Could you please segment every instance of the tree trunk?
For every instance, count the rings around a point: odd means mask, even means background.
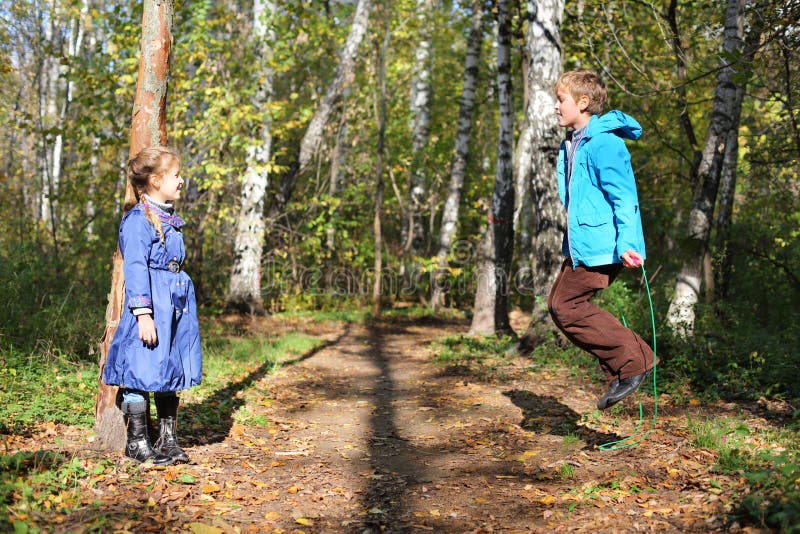
[[[369,15],[372,5],[372,0],[359,0],[347,40],[341,52],[334,78],[330,83],[319,107],[310,121],[300,145],[298,159],[284,176],[280,189],[271,207],[268,219],[273,222],[284,213],[285,208],[291,198],[298,176],[306,170],[321,142],[324,129],[334,109],[342,94],[344,86],[352,83],[358,49],[362,41],[367,29]]]
[[[386,104],[386,56],[388,49],[391,35],[390,30],[390,3],[386,1],[384,7],[384,35],[382,44],[380,48],[377,67],[378,73],[379,96],[378,109],[378,138],[377,142],[375,171],[376,175],[376,181],[373,230],[375,235],[374,240],[374,277],[372,300],[372,317],[379,317],[381,313],[382,279],[382,224],[381,220],[384,188],[383,179],[385,151]]]
[[[435,272],[432,287],[431,307],[436,310],[444,305],[446,279],[448,275],[448,255],[453,244],[457,229],[460,201],[464,183],[469,152],[473,110],[474,109],[483,34],[482,22],[483,18],[482,7],[482,0],[474,0],[473,7],[471,29],[468,37],[461,97],[457,125],[455,148],[451,168],[451,177],[442,216]]]
[[[514,178],[513,159],[514,114],[513,97],[510,68],[511,32],[509,9],[509,0],[498,0],[498,29],[497,48],[498,76],[498,95],[500,115],[496,177],[487,232],[491,234],[491,242],[486,241],[486,251],[491,244],[493,252],[495,285],[494,290],[494,311],[491,322],[485,320],[481,322],[478,318],[485,318],[489,315],[478,307],[479,301],[477,296],[471,332],[485,335],[511,332],[508,311],[508,281],[513,253]]]
[[[227,307],[244,313],[263,314],[264,308],[261,293],[261,264],[265,226],[264,213],[264,198],[268,183],[268,166],[271,156],[271,118],[266,116],[258,129],[259,139],[247,149],[247,166],[242,183],[239,214],[234,243],[234,261],[227,300]],[[272,18],[275,11],[275,3],[270,0],[255,0],[253,7],[254,24],[253,29],[254,48],[258,59],[257,74],[259,82],[254,98],[254,107],[262,114],[271,97],[273,73],[271,65],[271,52],[274,33],[272,26]]]
[[[728,297],[733,260],[730,248],[730,234],[731,230],[737,177],[738,157],[738,133],[741,115],[741,103],[734,111],[732,118],[734,126],[729,133],[724,152],[721,175],[721,185],[717,215],[715,222],[716,246],[720,258],[718,271],[714,275],[715,290],[716,296],[723,298]],[[763,21],[757,14],[745,38],[745,47],[740,64],[736,70],[749,69],[753,62],[755,52],[758,48],[763,30]],[[743,100],[746,90],[746,83],[737,86],[736,99]],[[758,13],[761,7],[765,7],[766,2],[760,2],[750,7]],[[791,99],[789,90],[787,97]]]
[[[412,73],[410,99],[412,142],[412,157],[409,171],[408,216],[403,231],[403,251],[405,258],[406,274],[413,290],[417,267],[414,257],[420,255],[426,240],[426,230],[423,218],[424,211],[428,204],[427,191],[428,186],[425,169],[425,152],[429,139],[430,128],[431,84],[431,44],[430,17],[432,9],[431,0],[417,0],[416,16],[419,26],[419,38],[415,52],[415,61]]]
[[[144,0],[139,70],[132,119],[130,157],[134,156],[145,147],[157,145],[166,145],[167,137],[165,118],[168,75],[171,56],[173,13],[173,2],[169,0]],[[113,257],[112,282],[106,314],[106,327],[100,342],[98,392],[95,405],[95,429],[100,447],[112,450],[123,450],[126,438],[122,415],[117,402],[118,387],[105,385],[102,378],[109,347],[113,339],[124,304],[124,284],[121,253],[118,248]],[[124,211],[126,212],[136,204],[134,190],[128,182],[126,189]]]
[[[546,299],[563,260],[561,246],[566,224],[564,210],[558,196],[556,169],[559,142],[562,134],[556,119],[554,87],[561,72],[561,44],[560,27],[564,10],[564,0],[528,0],[527,5],[526,45],[529,59],[526,82],[529,96],[525,119],[516,154],[516,168],[521,177],[517,179],[530,185],[533,233],[531,246],[532,256],[530,261],[532,292],[534,299],[531,321],[520,341],[519,349],[524,352],[532,350],[539,342],[543,333],[555,330],[546,307]]]
[[[743,93],[734,80],[735,69],[741,67],[730,64],[730,57],[741,57],[743,49],[743,31],[745,0],[727,0],[723,45],[723,68],[719,71],[710,123],[698,171],[698,178],[694,193],[693,204],[689,217],[686,242],[687,257],[676,282],[674,297],[668,310],[667,321],[675,333],[683,337],[692,335],[694,327],[695,307],[700,295],[704,259],[708,249],[714,210],[727,143],[738,129],[738,123],[734,120],[740,113]]]
[[[345,108],[343,107],[339,124],[337,131],[333,152],[330,159],[330,174],[328,192],[329,196],[333,198],[337,196],[340,189],[340,184],[344,181],[349,149],[347,144],[348,132],[347,113]],[[335,253],[335,238],[336,228],[332,220],[326,231],[326,247],[332,254]],[[350,89],[345,88],[345,100]]]

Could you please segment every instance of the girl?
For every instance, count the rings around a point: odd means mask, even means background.
[[[174,211],[172,202],[179,199],[183,183],[178,155],[174,150],[163,147],[150,147],[143,150],[128,162],[127,174],[135,192],[138,203],[123,217],[119,230],[119,244],[123,259],[126,304],[108,354],[103,376],[106,384],[120,386],[122,394],[121,406],[127,429],[127,440],[125,455],[140,462],[149,460],[158,466],[189,461],[176,439],[177,391],[199,384],[201,380],[202,364],[199,330],[193,283],[182,267],[185,254],[182,230],[185,223]],[[151,446],[148,434],[149,391],[154,391],[160,432],[158,440]]]

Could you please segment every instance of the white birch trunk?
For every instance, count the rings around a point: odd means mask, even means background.
[[[554,87],[561,72],[561,44],[560,27],[564,10],[564,0],[529,0],[526,4],[527,27],[526,32],[526,48],[528,52],[527,78],[528,104],[525,111],[525,125],[521,132],[516,154],[517,183],[524,183],[530,192],[532,233],[531,238],[530,280],[534,299],[532,319],[524,338],[528,340],[543,323],[548,330],[552,327],[545,304],[547,295],[563,260],[561,246],[565,225],[564,211],[558,196],[556,173],[558,147],[562,133],[554,113],[555,102]]]
[[[425,242],[425,226],[423,220],[423,213],[427,204],[427,182],[424,164],[424,152],[428,144],[430,130],[431,82],[431,40],[429,21],[432,8],[431,0],[417,0],[416,16],[419,27],[419,38],[415,52],[415,61],[412,73],[410,99],[412,142],[412,159],[410,169],[407,224],[404,230],[404,252],[411,257],[418,255]]]
[[[445,288],[444,284],[448,271],[448,255],[453,244],[457,229],[460,201],[463,188],[470,145],[470,138],[478,77],[483,34],[482,25],[483,16],[481,0],[476,0],[473,4],[473,9],[470,33],[468,37],[459,114],[457,121],[457,131],[448,192],[443,210],[437,255],[437,264],[432,286],[431,308],[436,309],[444,306]]]
[[[372,5],[372,0],[359,0],[350,30],[344,46],[340,54],[334,78],[328,87],[320,105],[311,120],[301,141],[298,159],[284,177],[280,189],[270,210],[269,219],[274,222],[283,212],[286,205],[289,201],[295,186],[297,177],[306,170],[320,145],[325,127],[328,122],[337,102],[341,97],[345,86],[353,83],[355,64],[359,47],[367,30],[369,15]]]
[[[510,58],[511,46],[509,0],[499,0],[497,5],[498,9],[497,66],[498,97],[500,112],[500,123],[498,139],[498,153],[495,183],[491,206],[491,213],[487,232],[491,234],[494,264],[494,310],[492,322],[484,321],[488,314],[483,309],[479,309],[479,302],[477,297],[471,332],[489,335],[509,331],[510,327],[507,305],[508,297],[508,279],[513,251],[513,224],[515,184],[514,180],[513,157],[514,113]],[[484,301],[481,305],[488,306]]]
[[[259,127],[259,139],[247,149],[247,166],[242,182],[239,214],[234,243],[234,260],[226,306],[237,311],[253,314],[264,314],[264,308],[261,293],[261,262],[263,251],[263,239],[265,227],[264,212],[264,199],[268,184],[268,167],[271,156],[271,119],[267,116]],[[255,0],[253,7],[253,38],[259,60],[258,71],[259,85],[254,98],[254,106],[262,112],[271,97],[273,74],[271,61],[274,32],[272,28],[272,18],[275,12],[275,2],[268,0]]]
[[[328,88],[320,105],[305,132],[300,149],[298,173],[303,172],[310,162],[321,141],[323,130],[329,119],[335,105],[341,96],[345,85],[352,83],[357,53],[367,29],[369,15],[372,5],[371,0],[359,0],[347,40],[341,53],[334,78]]]
[[[740,113],[743,93],[734,80],[735,66],[729,65],[731,57],[740,55],[743,51],[744,17],[745,0],[727,0],[726,5],[723,51],[724,64],[718,75],[711,118],[698,171],[698,180],[689,217],[687,233],[688,255],[677,278],[674,295],[667,314],[667,322],[677,335],[684,337],[693,335],[695,316],[695,306],[699,300],[703,270],[703,262],[708,249],[714,211],[726,147],[732,133],[739,128],[734,118]]]

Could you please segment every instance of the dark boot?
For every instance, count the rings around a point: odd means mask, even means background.
[[[616,387],[610,386],[608,391],[601,400],[605,399],[605,407],[601,407],[599,400],[598,402],[598,408],[603,409],[613,406],[637,390],[644,380],[647,372],[638,375],[619,380]]]
[[[151,447],[148,434],[147,415],[147,405],[144,401],[135,403],[122,403],[122,409],[127,429],[127,440],[125,454],[128,457],[139,462],[151,461],[153,464],[158,466],[169,465],[173,463],[173,459],[169,456],[158,452]]]
[[[188,456],[180,447],[177,442],[176,433],[177,414],[178,400],[177,396],[156,396],[155,401],[158,414],[159,424],[159,437],[155,444],[156,449],[161,453],[170,457],[176,462],[188,462]]]

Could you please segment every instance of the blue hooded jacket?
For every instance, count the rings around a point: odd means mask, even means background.
[[[564,255],[572,258],[573,267],[580,265],[591,267],[621,262],[620,254],[632,249],[646,258],[645,247],[637,191],[629,153],[623,139],[637,140],[641,135],[643,129],[633,118],[617,110],[613,110],[601,116],[592,116],[587,126],[587,130],[575,152],[571,177],[566,176],[567,154],[571,147],[569,139],[563,141],[560,147],[557,168],[559,195],[567,210],[567,226],[562,245]]]

